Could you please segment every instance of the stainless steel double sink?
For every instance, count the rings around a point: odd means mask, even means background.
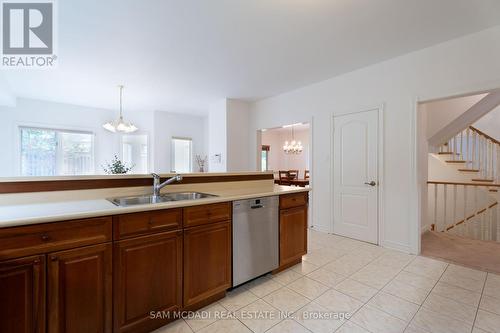
[[[162,194],[158,196],[150,195],[137,196],[108,198],[106,199],[117,206],[127,206],[147,204],[151,204],[185,200],[195,200],[213,197],[218,197],[215,195],[198,192],[178,192],[174,193],[170,193]]]

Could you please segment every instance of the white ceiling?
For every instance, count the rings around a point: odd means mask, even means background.
[[[59,36],[58,50],[59,66],[55,70],[6,71],[1,74],[15,96],[116,109],[118,92],[116,85],[122,82],[125,86],[125,109],[138,111],[151,110],[203,113],[213,101],[226,97],[252,100],[267,97],[298,88],[342,73],[493,26],[500,24],[500,1],[496,0],[105,0],[58,0]]]

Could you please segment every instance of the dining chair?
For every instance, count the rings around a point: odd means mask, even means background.
[[[281,170],[277,173],[279,173],[279,184],[282,185],[290,185],[289,172],[287,171]]]
[[[290,180],[298,179],[299,174],[299,170],[290,170],[288,171],[289,177]]]

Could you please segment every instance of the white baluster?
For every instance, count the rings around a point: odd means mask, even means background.
[[[493,178],[492,177],[492,158],[491,151],[492,153],[491,147],[492,149],[491,144],[492,142],[489,140],[486,141],[487,157],[488,166],[487,169],[487,179]]]
[[[472,155],[471,153],[472,159],[472,165],[474,169],[476,165],[476,151],[475,147],[476,143],[476,133],[474,132],[472,132]]]
[[[460,155],[462,160],[466,160],[465,155],[464,157],[463,142],[464,131],[463,130],[460,134]]]
[[[491,234],[492,236],[492,231],[493,209],[489,208],[488,209],[488,218],[487,235],[487,240],[492,240]]]
[[[476,216],[478,211],[478,186],[474,186],[474,216]]]
[[[486,240],[485,235],[486,235],[486,231],[487,217],[486,210],[480,214],[480,239],[482,240]]]
[[[470,157],[469,156],[469,150],[470,132],[470,128],[467,128],[466,131],[466,162],[467,160],[466,167],[468,168],[472,168],[472,162]]]
[[[464,185],[463,184],[464,189],[463,200],[463,221],[464,221],[462,229],[462,235],[463,237],[465,232],[466,234],[467,229],[467,207],[467,196],[468,186]]]
[[[457,152],[458,152],[457,149],[457,136],[454,136],[453,139],[453,151],[452,149],[453,155],[453,160],[456,160]]]
[[[477,134],[478,142],[478,156],[479,166],[480,174],[481,178],[483,176],[482,153],[482,141],[480,136],[478,135]]]
[[[446,231],[447,225],[447,186],[448,185],[444,184],[444,205],[443,222],[443,231]]]
[[[495,228],[495,239],[497,242],[500,241],[500,204],[497,204],[496,207],[497,208],[496,211]]]
[[[438,196],[438,184],[434,184],[434,227],[435,231],[439,231],[438,228],[438,222],[437,218],[438,214],[437,215],[438,207],[437,208],[438,202],[437,200]]]
[[[498,143],[496,146],[496,183],[500,183],[500,146]]]
[[[457,221],[456,219],[457,203],[457,186],[455,183],[453,186],[453,204],[452,221],[452,225],[455,225]]]

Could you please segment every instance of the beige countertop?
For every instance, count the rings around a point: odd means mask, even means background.
[[[81,200],[64,200],[48,202],[40,202],[25,204],[14,204],[0,205],[0,228],[75,219],[103,216],[162,209],[183,207],[222,202],[291,193],[311,191],[311,188],[293,187],[275,185],[271,187],[263,187],[216,188],[212,191],[203,190],[202,192],[213,194],[218,196],[204,199],[179,201],[123,207],[116,206],[104,198],[97,198]]]

